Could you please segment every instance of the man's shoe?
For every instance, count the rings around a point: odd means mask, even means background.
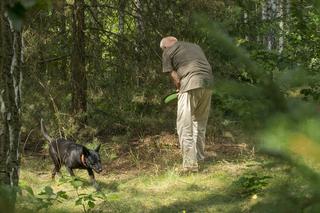
[[[195,173],[199,172],[199,168],[197,167],[185,167],[182,169],[182,173],[186,174],[187,173]]]

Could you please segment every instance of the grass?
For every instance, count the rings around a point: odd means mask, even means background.
[[[227,144],[212,144],[207,147],[208,152],[216,153],[212,159],[204,163],[202,172],[193,174],[183,175],[179,173],[180,160],[179,149],[175,146],[170,146],[169,141],[175,136],[168,135],[155,138],[159,142],[156,147],[151,144],[152,138],[143,138],[144,144],[140,144],[130,150],[125,154],[116,153],[117,158],[104,165],[105,173],[95,175],[106,197],[102,199],[95,197],[93,212],[273,212],[277,209],[281,211],[276,212],[286,212],[291,208],[295,209],[299,204],[280,197],[279,192],[283,184],[291,182],[290,175],[294,172],[285,165],[274,160],[260,155],[252,155],[249,148],[247,152],[242,149]],[[61,184],[58,178],[51,180],[51,172],[52,164],[48,156],[24,156],[22,160],[20,179],[22,184],[30,186],[37,195],[47,186],[51,186],[54,192],[65,191],[69,198],[60,203],[56,202],[48,208],[48,212],[83,212],[82,206],[76,206],[75,203],[79,196],[73,186],[68,183]],[[91,185],[86,171],[77,170],[76,174],[85,184],[77,191],[81,194],[88,194],[95,193],[95,189]],[[301,193],[308,192],[298,177],[294,179],[296,187],[291,190],[292,197],[299,197]],[[24,192],[18,205],[18,211],[36,208],[29,204]],[[256,176],[240,179],[245,182],[239,182],[240,177],[246,177],[254,171]],[[265,176],[270,176],[266,181],[266,185],[258,181]],[[67,176],[65,169],[62,169],[63,176]],[[147,152],[147,158],[142,154]],[[176,159],[169,161],[164,159]]]

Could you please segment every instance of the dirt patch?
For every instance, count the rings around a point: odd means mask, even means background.
[[[175,165],[180,165],[182,160],[181,156],[181,152],[178,141],[177,135],[169,133],[163,133],[159,135],[149,136],[138,139],[133,139],[129,140],[126,148],[125,149],[119,145],[118,149],[116,150],[118,157],[105,165],[105,171],[108,172],[122,173],[129,170],[147,170],[151,168],[158,170],[162,170]],[[250,145],[243,143],[238,144],[225,138],[220,138],[213,141],[208,140],[206,147],[206,153],[209,160],[219,160],[223,159],[228,160],[237,160],[237,159],[254,155],[254,148]]]
[[[164,170],[177,165],[181,165],[182,160],[180,148],[177,135],[170,133],[164,132],[158,135],[151,135],[138,138],[133,138],[120,141],[126,141],[121,143],[117,142],[103,145],[109,147],[107,153],[103,153],[102,156],[115,154],[114,157],[107,160],[103,160],[104,162],[103,168],[104,170],[102,174],[107,174],[111,172],[115,174],[124,174],[129,171],[132,172],[151,171],[155,172]],[[213,161],[222,160],[238,160],[241,158],[255,155],[254,154],[254,147],[245,143],[237,143],[229,138],[222,137],[220,138],[207,138],[207,142],[205,150],[208,159]],[[29,157],[45,160],[46,162],[50,161],[47,150],[42,149],[38,149],[35,147],[41,147],[43,143],[41,140],[38,145],[36,144],[24,146],[28,148],[24,153],[24,160],[28,160]],[[45,168],[45,165],[40,166]]]

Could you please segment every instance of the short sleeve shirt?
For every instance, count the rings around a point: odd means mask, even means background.
[[[163,72],[167,73],[175,70],[180,78],[180,85],[181,83],[180,92],[182,93],[193,89],[202,88],[208,88],[212,86],[213,82],[212,69],[204,53],[201,48],[197,45],[192,43],[179,41],[169,48],[164,49],[162,57]]]

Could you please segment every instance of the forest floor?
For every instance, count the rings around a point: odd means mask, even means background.
[[[208,139],[206,150],[208,157],[198,173],[184,174],[180,173],[181,158],[176,135],[167,133],[155,136],[147,136],[129,140],[119,137],[112,138],[112,143],[104,144],[101,153],[104,170],[101,174],[97,174],[96,178],[101,188],[99,194],[91,185],[86,171],[75,170],[76,176],[84,183],[79,185],[70,183],[64,178],[58,177],[51,181],[51,170],[53,166],[46,149],[42,153],[24,154],[21,161],[20,185],[27,188],[19,197],[18,210],[24,212],[28,211],[33,212],[42,206],[42,211],[55,212],[180,212],[297,212],[300,205],[294,198],[301,197],[305,190],[299,178],[293,178],[295,171],[283,163],[271,158],[255,152],[254,146],[237,141],[232,138]],[[62,190],[68,199],[55,199],[55,194]],[[285,191],[291,194],[289,200],[287,196],[281,195]],[[68,176],[64,167],[62,173],[64,177]],[[287,184],[298,187],[288,189]],[[292,184],[298,181],[300,184]],[[32,188],[32,194],[28,187]],[[50,191],[47,186],[54,190]]]

